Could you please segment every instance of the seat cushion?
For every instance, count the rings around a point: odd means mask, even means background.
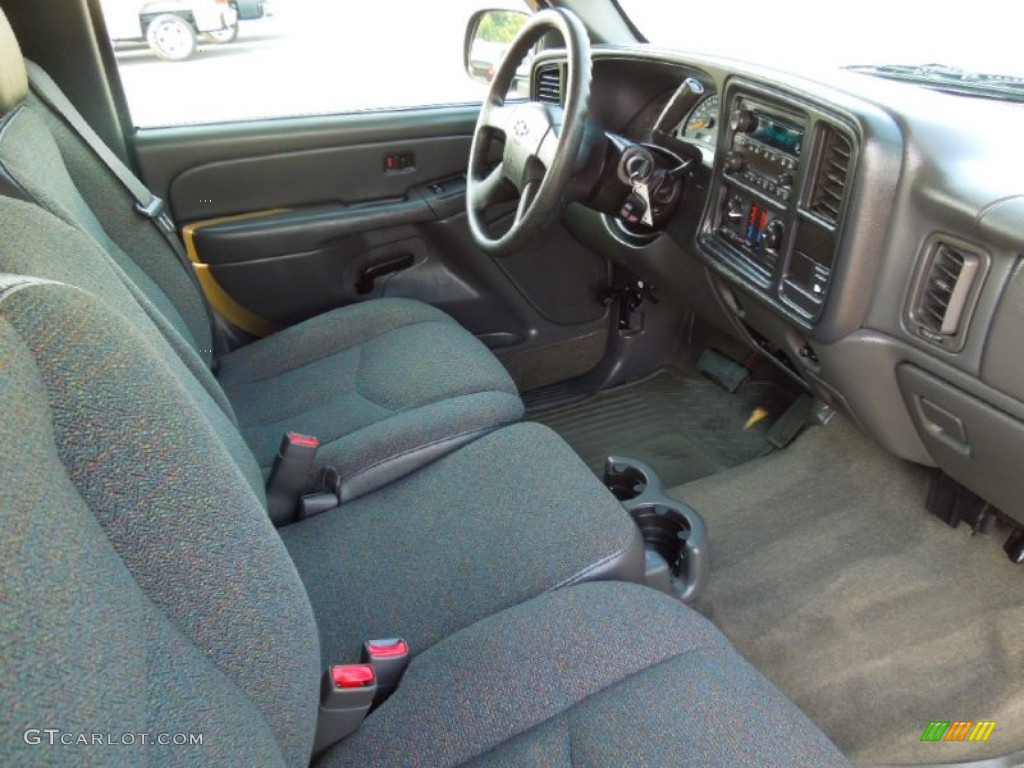
[[[317,517],[279,530],[306,586],[317,617],[324,665],[357,661],[363,640],[402,635],[416,653],[475,621],[561,585],[594,578],[643,579],[644,553],[638,530],[622,506],[556,434],[539,424],[523,423],[500,429],[387,487]]]
[[[397,692],[365,721],[357,732],[328,751],[318,764],[322,768],[348,766],[449,766],[460,765],[621,767],[626,766],[849,766],[848,761],[806,717],[743,658],[707,620],[675,600],[644,586],[610,582],[581,585],[553,592],[468,627],[413,660]]]
[[[446,314],[424,303],[406,299],[379,299],[328,312],[222,357],[219,379],[233,405],[243,433],[265,472],[269,472],[282,436],[288,430],[315,434],[320,440],[319,463],[338,468],[343,478],[346,501],[380,486],[494,428],[520,419],[524,409],[512,379],[490,351]]]

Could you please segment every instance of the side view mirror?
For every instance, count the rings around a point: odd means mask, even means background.
[[[512,41],[529,18],[527,13],[515,10],[497,9],[488,9],[475,12],[470,18],[467,25],[463,54],[465,68],[470,78],[476,82],[487,84],[491,82]],[[530,88],[530,72],[533,56],[532,50],[520,64],[509,92],[528,97]]]

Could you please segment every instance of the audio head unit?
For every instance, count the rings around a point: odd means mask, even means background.
[[[740,98],[730,117],[730,140],[724,168],[726,175],[742,180],[784,202],[789,202],[799,168],[806,135],[806,125],[774,113],[769,108],[747,98]]]

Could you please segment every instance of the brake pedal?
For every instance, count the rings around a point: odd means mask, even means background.
[[[715,349],[708,348],[700,357],[697,364],[698,370],[710,379],[730,393],[735,393],[740,386],[746,381],[750,374],[748,370],[738,363]]]

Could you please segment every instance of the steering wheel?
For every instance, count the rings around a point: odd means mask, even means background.
[[[560,204],[563,193],[574,172],[586,128],[592,74],[589,37],[583,24],[573,13],[563,10],[546,9],[532,15],[514,40],[493,79],[475,128],[470,153],[467,183],[467,213],[471,233],[478,247],[493,256],[505,256],[519,249],[542,228]],[[507,93],[521,61],[535,44],[550,31],[560,32],[567,51],[567,64],[562,85],[564,107],[535,101],[506,104]],[[497,239],[490,234],[485,217],[486,208],[517,198],[518,202],[512,226]],[[501,163],[488,173],[488,157],[492,140],[502,135],[505,140]]]

